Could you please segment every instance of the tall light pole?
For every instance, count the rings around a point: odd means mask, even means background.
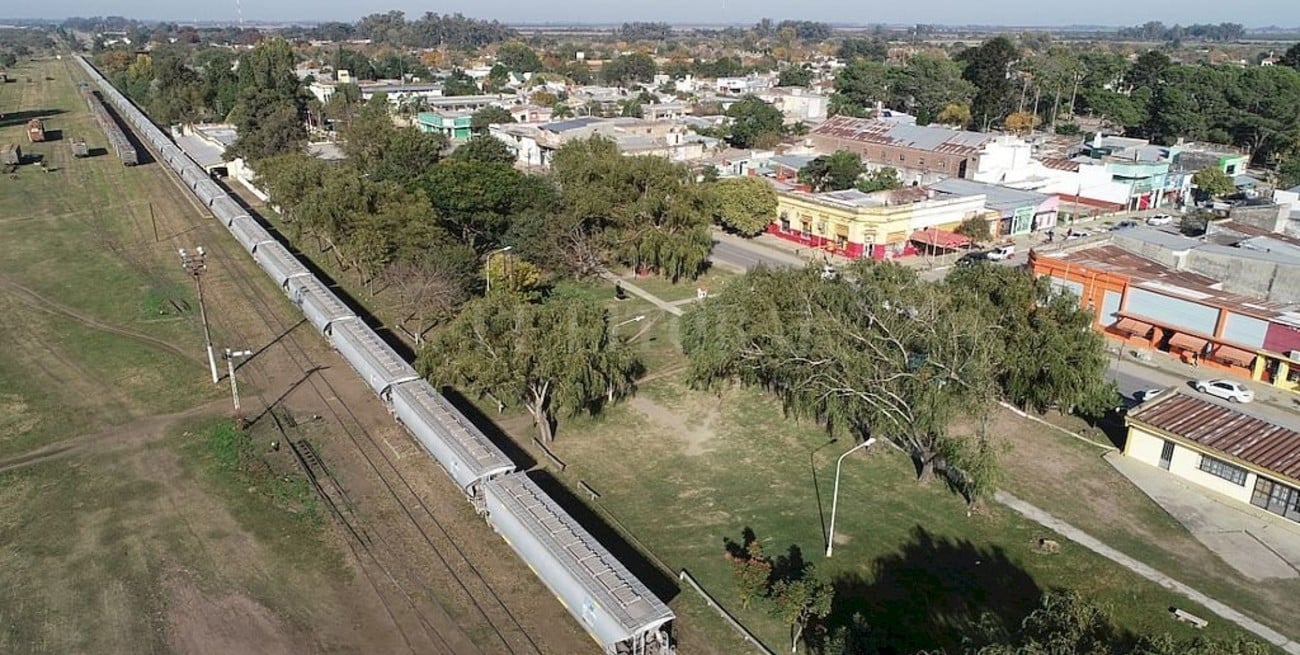
[[[490,293],[491,287],[491,271],[490,266],[492,255],[502,253],[512,250],[512,246],[506,246],[489,252],[486,256],[485,272],[486,282],[486,291]]]
[[[866,440],[843,453],[837,460],[835,482],[834,487],[829,532],[828,530],[826,557],[830,558],[833,553],[835,519],[837,506],[840,475],[841,466],[844,459],[849,455],[857,450],[869,447],[877,441],[874,437]]]
[[[235,419],[242,427],[243,421],[243,417],[239,399],[238,391],[235,373],[235,359],[242,358],[253,355],[252,351],[248,350],[233,351],[229,348],[226,348],[223,355],[223,359],[227,362],[228,368],[228,375],[230,382]]]
[[[182,248],[178,251],[185,271],[194,278],[196,284],[207,353],[213,383],[216,384],[220,381],[207,317],[201,280],[202,275],[206,270],[206,252],[200,245],[194,252],[189,252]]]

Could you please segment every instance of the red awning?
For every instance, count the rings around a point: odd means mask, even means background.
[[[1131,318],[1121,318],[1113,327],[1117,330],[1137,336],[1146,336],[1152,329],[1153,325]]]
[[[1189,334],[1179,333],[1169,339],[1169,346],[1200,354],[1203,350],[1209,341]]]
[[[1245,367],[1250,366],[1257,355],[1255,353],[1241,349],[1226,345],[1221,345],[1214,351],[1214,358]]]
[[[935,228],[929,228],[912,233],[909,240],[915,243],[945,249],[955,249],[970,245],[971,239],[965,236],[948,231]]]

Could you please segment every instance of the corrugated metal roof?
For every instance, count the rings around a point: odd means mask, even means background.
[[[1130,412],[1125,421],[1129,424],[1136,423],[1163,431],[1296,481],[1300,481],[1300,433],[1288,427],[1206,400],[1181,393],[1172,393],[1140,406]]]
[[[997,135],[926,126],[920,126],[887,121],[838,116],[829,119],[814,129],[811,134],[868,143],[923,150],[940,153],[967,156],[975,155],[983,145],[995,139]]]
[[[634,634],[673,617],[672,611],[583,528],[525,475],[509,475],[488,483],[498,492],[503,503],[509,505],[514,516],[542,543],[553,558],[616,619],[627,632]],[[577,612],[581,608],[569,608]]]

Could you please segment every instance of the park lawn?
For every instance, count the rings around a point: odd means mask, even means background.
[[[696,298],[698,289],[704,289],[711,294],[720,292],[725,284],[736,277],[735,273],[715,267],[709,267],[697,280],[683,279],[676,282],[658,275],[633,276],[630,270],[621,271],[623,278],[665,301],[674,302]]]
[[[838,594],[830,625],[843,625],[860,612],[882,641],[900,653],[940,647],[958,651],[962,633],[986,612],[1006,627],[1014,627],[1047,589],[1074,589],[1104,605],[1121,628],[1138,633],[1172,633],[1179,637],[1239,635],[1219,620],[1201,634],[1168,618],[1170,605],[1213,616],[1203,609],[996,505],[969,517],[964,502],[938,482],[918,487],[909,459],[882,445],[844,462],[834,558],[825,559],[824,524],[829,518],[835,457],[849,445],[843,440],[829,447],[822,427],[785,418],[776,402],[757,390],[738,388],[714,395],[686,390],[679,376],[667,376],[644,385],[638,398],[614,407],[597,419],[578,418],[562,424],[554,449],[567,464],[566,478],[585,481],[601,493],[600,503],[670,568],[686,568],[772,648],[782,648],[788,632],[757,603],[742,610],[724,554],[726,540],[741,541],[744,529],[751,529],[772,557],[786,556],[815,564],[818,575],[835,583]],[[1059,555],[1039,554],[1036,541],[1044,536],[1063,542]]]
[[[1004,462],[1034,462],[1035,466],[1007,466],[1003,488],[1087,532],[1115,548],[1211,596],[1289,636],[1300,637],[1290,599],[1300,598],[1300,579],[1252,580],[1245,578],[1194,537],[1185,528],[1102,458],[1103,449],[1006,413],[996,427],[1009,446]],[[1081,422],[1048,417],[1078,431]]]

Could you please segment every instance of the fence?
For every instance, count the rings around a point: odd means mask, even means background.
[[[741,623],[716,601],[695,579],[686,569],[682,569],[678,575],[679,579],[685,581],[701,595],[709,606],[717,611],[731,627],[737,631],[743,639],[753,645],[757,651],[766,655],[776,655],[773,651],[767,647]]]

